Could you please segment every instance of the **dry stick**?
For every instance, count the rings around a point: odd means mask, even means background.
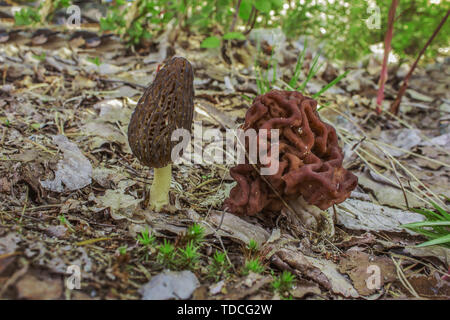
[[[397,173],[397,171],[395,167],[395,164],[391,161],[393,160],[389,160],[391,165],[393,169],[394,174],[400,186],[403,193],[406,206],[408,210],[410,210],[410,206],[409,205],[408,200],[405,189]]]
[[[389,111],[395,115],[399,114],[398,113],[401,100],[407,88],[409,80],[421,57],[424,53],[432,41],[436,36],[446,21],[450,13],[449,9],[446,14],[441,21],[425,45],[420,52],[414,63],[411,67],[408,73],[405,78],[401,87],[398,92],[397,96],[395,100],[391,105]]]
[[[244,33],[244,35],[246,35],[250,33],[254,26],[256,22],[258,10],[253,6],[252,5],[252,9],[249,20],[248,21],[247,26],[249,26],[247,30]],[[251,20],[251,24],[250,22]]]
[[[377,97],[377,104],[376,111],[379,115],[381,112],[380,105],[381,107],[384,97],[384,92],[385,82],[387,81],[388,75],[387,67],[389,54],[391,50],[391,44],[393,36],[393,30],[395,19],[395,14],[397,6],[398,6],[399,0],[392,0],[388,16],[388,26],[387,31],[385,36],[384,47],[384,55],[382,68],[379,81],[379,87]]]
[[[237,21],[237,18],[241,3],[242,0],[238,0],[237,5],[236,3],[235,11],[232,23],[230,27],[229,32],[232,32],[233,31]]]

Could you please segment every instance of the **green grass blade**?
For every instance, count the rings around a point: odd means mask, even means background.
[[[417,247],[421,247],[433,245],[445,244],[449,244],[450,242],[450,234],[444,236],[428,241],[427,241],[421,244],[417,245]]]
[[[449,214],[443,209],[436,204],[437,203],[432,202],[431,203],[436,210],[448,221],[450,221],[450,214]]]
[[[314,94],[312,98],[314,99],[320,96],[329,89],[345,77],[349,72],[350,71],[345,71],[345,72],[337,77],[332,81],[325,86],[318,92],[315,94]]]
[[[303,91],[307,84],[317,72],[320,68],[322,65],[323,64],[318,65],[320,66],[316,68],[320,54],[320,50],[315,56],[313,59],[313,62],[311,67],[308,73],[307,77],[297,89],[297,91]]]
[[[417,213],[424,215],[427,219],[432,220],[436,219],[441,221],[444,220],[443,217],[436,213],[432,211],[424,209],[420,209],[412,208],[411,210]]]
[[[289,82],[289,86],[293,88],[295,87],[298,81],[299,76],[300,76],[303,65],[303,62],[305,55],[307,47],[307,40],[306,38],[304,48],[301,53],[297,61],[293,77],[291,79]]]
[[[416,222],[403,225],[403,227],[413,227],[415,228],[420,227],[424,227],[443,226],[450,226],[450,221],[424,221],[422,222]]]

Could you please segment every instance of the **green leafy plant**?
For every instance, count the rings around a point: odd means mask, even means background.
[[[440,245],[445,247],[450,248],[450,214],[445,210],[436,204],[437,203],[431,202],[436,211],[432,211],[427,209],[411,209],[414,211],[424,216],[426,220],[422,222],[416,222],[403,225],[402,227],[407,228],[413,231],[423,235],[429,239],[429,240],[417,246],[421,247],[433,245]]]
[[[222,276],[226,276],[230,267],[226,256],[226,252],[215,251],[215,252],[212,258],[208,267],[208,278],[212,278],[216,281],[218,281]]]
[[[258,252],[259,248],[258,243],[253,239],[252,238],[249,242],[248,246],[247,244],[247,248],[251,253],[255,253]]]
[[[141,231],[141,232],[136,238],[139,244],[143,246],[144,247],[138,251],[142,252],[144,252],[143,257],[144,260],[147,261],[154,245],[155,245],[156,239],[155,235],[151,234],[150,233],[148,228],[144,229],[146,230]]]
[[[75,231],[73,227],[64,215],[65,214],[62,214],[58,216],[58,218],[60,222],[61,225],[66,227],[72,232],[74,232]]]
[[[100,57],[93,57],[95,58],[89,57],[88,56],[87,60],[92,63],[96,65],[98,68],[101,64],[101,62],[99,58]]]
[[[196,269],[197,266],[199,262],[200,256],[200,252],[199,254],[198,249],[199,248],[194,245],[193,240],[186,245],[185,249],[180,249],[179,252],[179,257],[177,263],[179,266],[183,268]]]
[[[263,94],[269,92],[273,86],[278,86],[288,90],[300,91],[300,92],[304,93],[306,87],[310,80],[316,75],[318,71],[323,65],[318,63],[321,52],[317,52],[313,58],[310,68],[306,74],[306,78],[299,84],[299,82],[304,63],[304,59],[307,48],[307,41],[305,41],[304,49],[300,53],[297,59],[296,65],[292,76],[288,83],[279,82],[276,77],[277,62],[274,56],[275,47],[272,50],[271,57],[269,61],[270,68],[272,69],[272,79],[269,79],[269,74],[268,70],[262,71],[262,68],[257,64],[255,64],[255,68],[257,75],[256,83],[257,81],[258,94]],[[312,96],[314,99],[319,97],[329,89],[345,77],[349,71],[346,71],[327,84]]]
[[[137,236],[137,241],[142,245],[147,247],[152,246],[153,246],[156,240],[156,238],[152,233],[151,235],[148,228],[143,231],[142,231],[140,235]]]
[[[21,11],[17,11],[14,16],[15,24],[18,26],[28,26],[39,23],[41,19],[38,10],[31,8],[23,8],[19,10]]]
[[[46,53],[44,52],[39,55],[33,55],[34,58],[40,61],[44,61],[46,58]]]
[[[125,245],[118,248],[118,250],[119,254],[123,256],[127,254],[127,245]]]
[[[0,121],[4,126],[9,127],[11,126],[11,122],[5,117],[0,117]]]
[[[159,263],[165,267],[171,267],[175,265],[176,263],[175,259],[176,255],[176,253],[174,245],[169,242],[165,239],[164,238],[163,244],[158,247],[158,251],[157,259],[158,263]]]
[[[204,240],[205,230],[200,224],[195,223],[189,227],[187,231],[186,238],[187,236],[188,241],[192,241],[195,244],[197,244],[203,241]]]
[[[288,271],[283,271],[282,274],[277,277],[275,277],[273,283],[272,281],[272,286],[274,290],[280,293],[280,295],[284,296],[293,288],[293,284],[295,277],[293,274]]]
[[[250,271],[256,273],[261,273],[264,271],[264,267],[261,263],[259,259],[255,258],[256,259],[251,259],[247,261],[246,262],[242,271],[243,275],[248,275]]]
[[[216,36],[212,36],[205,38],[202,42],[200,46],[202,48],[217,48],[221,46],[222,40],[245,40],[246,38],[244,34],[240,32],[229,32],[224,34],[221,38]]]

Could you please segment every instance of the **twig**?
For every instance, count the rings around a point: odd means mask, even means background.
[[[248,29],[244,32],[244,35],[246,35],[250,33],[250,32],[253,28],[256,22],[258,10],[253,6],[252,9],[249,20],[249,22],[252,21],[252,22],[246,25],[249,25]]]
[[[377,96],[377,106],[376,110],[379,115],[381,111],[380,105],[381,107],[384,97],[384,92],[385,82],[387,81],[388,75],[387,67],[389,54],[391,50],[391,44],[393,36],[393,30],[395,19],[395,14],[397,6],[398,6],[399,0],[392,0],[388,16],[388,26],[387,31],[385,36],[384,47],[384,55],[382,68],[379,81],[379,88]]]
[[[410,209],[406,192],[400,179],[397,173],[394,163],[390,159],[390,163],[393,169],[394,174],[400,186],[403,193],[404,198],[406,206],[408,209],[409,211]]]
[[[232,32],[233,31],[237,21],[237,18],[241,3],[242,0],[238,0],[237,5],[236,3],[235,11],[232,23],[230,27],[229,32]]]
[[[402,98],[407,88],[409,80],[421,57],[424,53],[432,41],[436,36],[446,21],[450,13],[449,9],[446,14],[441,21],[425,45],[420,52],[405,78],[401,87],[398,92],[397,96],[395,100],[390,107],[390,112],[397,116]]]

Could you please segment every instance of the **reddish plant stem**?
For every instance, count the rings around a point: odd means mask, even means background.
[[[234,29],[237,21],[237,17],[240,9],[241,1],[243,0],[238,0],[237,5],[236,3],[235,11],[232,23],[230,27],[229,32],[232,32]]]
[[[409,80],[421,57],[438,33],[446,21],[450,13],[449,9],[446,14],[441,21],[425,45],[420,52],[405,78],[402,85],[397,94],[395,101],[391,104],[390,108],[390,112],[395,115],[399,114],[398,113],[401,100],[407,88]]]
[[[388,60],[389,54],[391,50],[391,44],[393,36],[393,30],[395,19],[395,14],[397,6],[398,6],[399,0],[392,0],[388,16],[388,26],[385,37],[384,46],[384,55],[382,68],[379,81],[379,87],[377,97],[377,105],[376,110],[379,115],[381,111],[380,105],[381,107],[384,97],[384,91],[385,83],[388,77]]]

